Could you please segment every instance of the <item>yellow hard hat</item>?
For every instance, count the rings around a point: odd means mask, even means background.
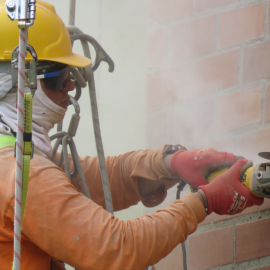
[[[29,27],[28,36],[28,42],[36,51],[39,61],[52,61],[82,68],[91,65],[91,60],[88,58],[72,52],[72,47],[69,34],[62,20],[55,12],[54,6],[42,1],[37,1],[36,6],[36,19],[33,26]],[[19,34],[18,21],[11,21],[6,12],[5,7],[5,1],[0,1],[0,61],[10,61],[12,57],[12,52],[19,42]],[[30,61],[32,57],[28,54],[25,61]]]

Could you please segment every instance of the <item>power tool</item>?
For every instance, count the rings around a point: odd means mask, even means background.
[[[243,185],[247,187],[254,196],[261,197],[270,198],[270,164],[269,162],[265,163],[259,163],[252,165],[252,161],[248,161],[243,167],[241,171],[239,179],[243,184]],[[215,178],[229,169],[227,168],[219,170],[218,170],[210,174],[208,178],[207,177],[207,182],[209,183]],[[266,159],[270,159],[270,152],[260,152],[259,156]]]

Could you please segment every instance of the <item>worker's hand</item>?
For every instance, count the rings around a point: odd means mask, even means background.
[[[187,182],[196,188],[201,185],[207,185],[206,178],[214,171],[229,167],[236,162],[236,158],[234,154],[223,152],[219,152],[212,148],[205,148],[203,149],[198,149],[190,151],[179,151],[174,154],[171,158],[170,163],[170,169],[172,173],[177,175],[183,180]]]
[[[241,169],[248,160],[244,159],[240,159],[229,170],[215,178],[210,184],[198,187],[205,192],[207,198],[208,204],[208,215],[212,212],[222,215],[223,214],[231,215],[236,214],[242,212],[246,208],[255,205],[261,205],[265,199],[256,197],[250,193],[249,189],[242,184],[239,179]]]

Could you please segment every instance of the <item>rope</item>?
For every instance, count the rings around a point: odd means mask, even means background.
[[[76,0],[70,0],[69,5],[70,9],[69,10],[69,25],[74,26],[75,24],[75,20],[76,4]]]
[[[112,198],[111,197],[110,185],[108,177],[106,165],[105,158],[102,141],[100,128],[98,111],[96,94],[94,78],[94,73],[93,76],[92,80],[88,82],[89,84],[89,91],[91,103],[91,107],[93,123],[95,138],[96,145],[98,156],[101,175],[103,187],[104,195],[105,199],[106,209],[109,213],[113,214]]]
[[[95,84],[93,71],[90,68],[90,71],[92,76],[88,82],[91,107],[92,115],[92,119],[94,131],[96,147],[99,161],[99,164],[105,200],[106,209],[109,213],[113,214],[113,210],[111,193],[109,180],[106,165],[104,152],[101,134],[99,119],[97,101]],[[81,41],[83,48],[85,56],[91,59],[91,56],[89,46],[86,46],[87,42],[86,41],[88,36],[84,35],[83,36]],[[69,27],[70,33],[82,34],[82,31],[75,27]]]
[[[23,133],[24,111],[24,95],[25,73],[25,56],[27,41],[27,28],[21,29],[19,31],[19,49],[18,82],[17,108],[17,125],[18,129],[17,133],[16,152],[16,165],[15,188],[15,203],[14,226],[14,246],[13,265],[13,269],[20,270],[21,244],[21,224],[22,220],[21,216],[22,194],[22,190],[23,156]]]

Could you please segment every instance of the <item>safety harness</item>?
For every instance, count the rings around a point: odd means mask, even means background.
[[[22,156],[22,178],[21,187],[22,191],[21,200],[21,220],[20,222],[22,226],[25,208],[29,181],[30,162],[33,156],[34,145],[32,141],[32,93],[25,93],[24,96],[24,104],[23,133]],[[15,146],[14,156],[16,157],[16,148],[18,144],[16,142],[16,137],[9,135],[4,135],[0,137],[0,149],[9,146]],[[11,270],[15,269],[14,263]]]
[[[29,180],[30,160],[32,159],[33,155],[34,144],[32,141],[32,94],[30,93],[26,93],[28,94],[24,94],[24,123],[23,144],[23,169],[22,190],[22,198],[21,219],[21,223],[23,222],[23,218],[26,202],[28,187]],[[16,150],[15,148],[15,152],[16,154]]]
[[[32,93],[24,94],[24,122],[23,145],[23,165],[22,172],[23,170],[22,187],[22,193],[21,216],[21,224],[23,221],[23,217],[25,209],[27,195],[29,179],[30,161],[33,157],[33,153],[34,145],[32,141],[32,131],[31,133],[32,127]],[[0,149],[9,146],[15,146],[14,156],[16,156],[16,137],[9,135],[5,135],[0,137]]]

